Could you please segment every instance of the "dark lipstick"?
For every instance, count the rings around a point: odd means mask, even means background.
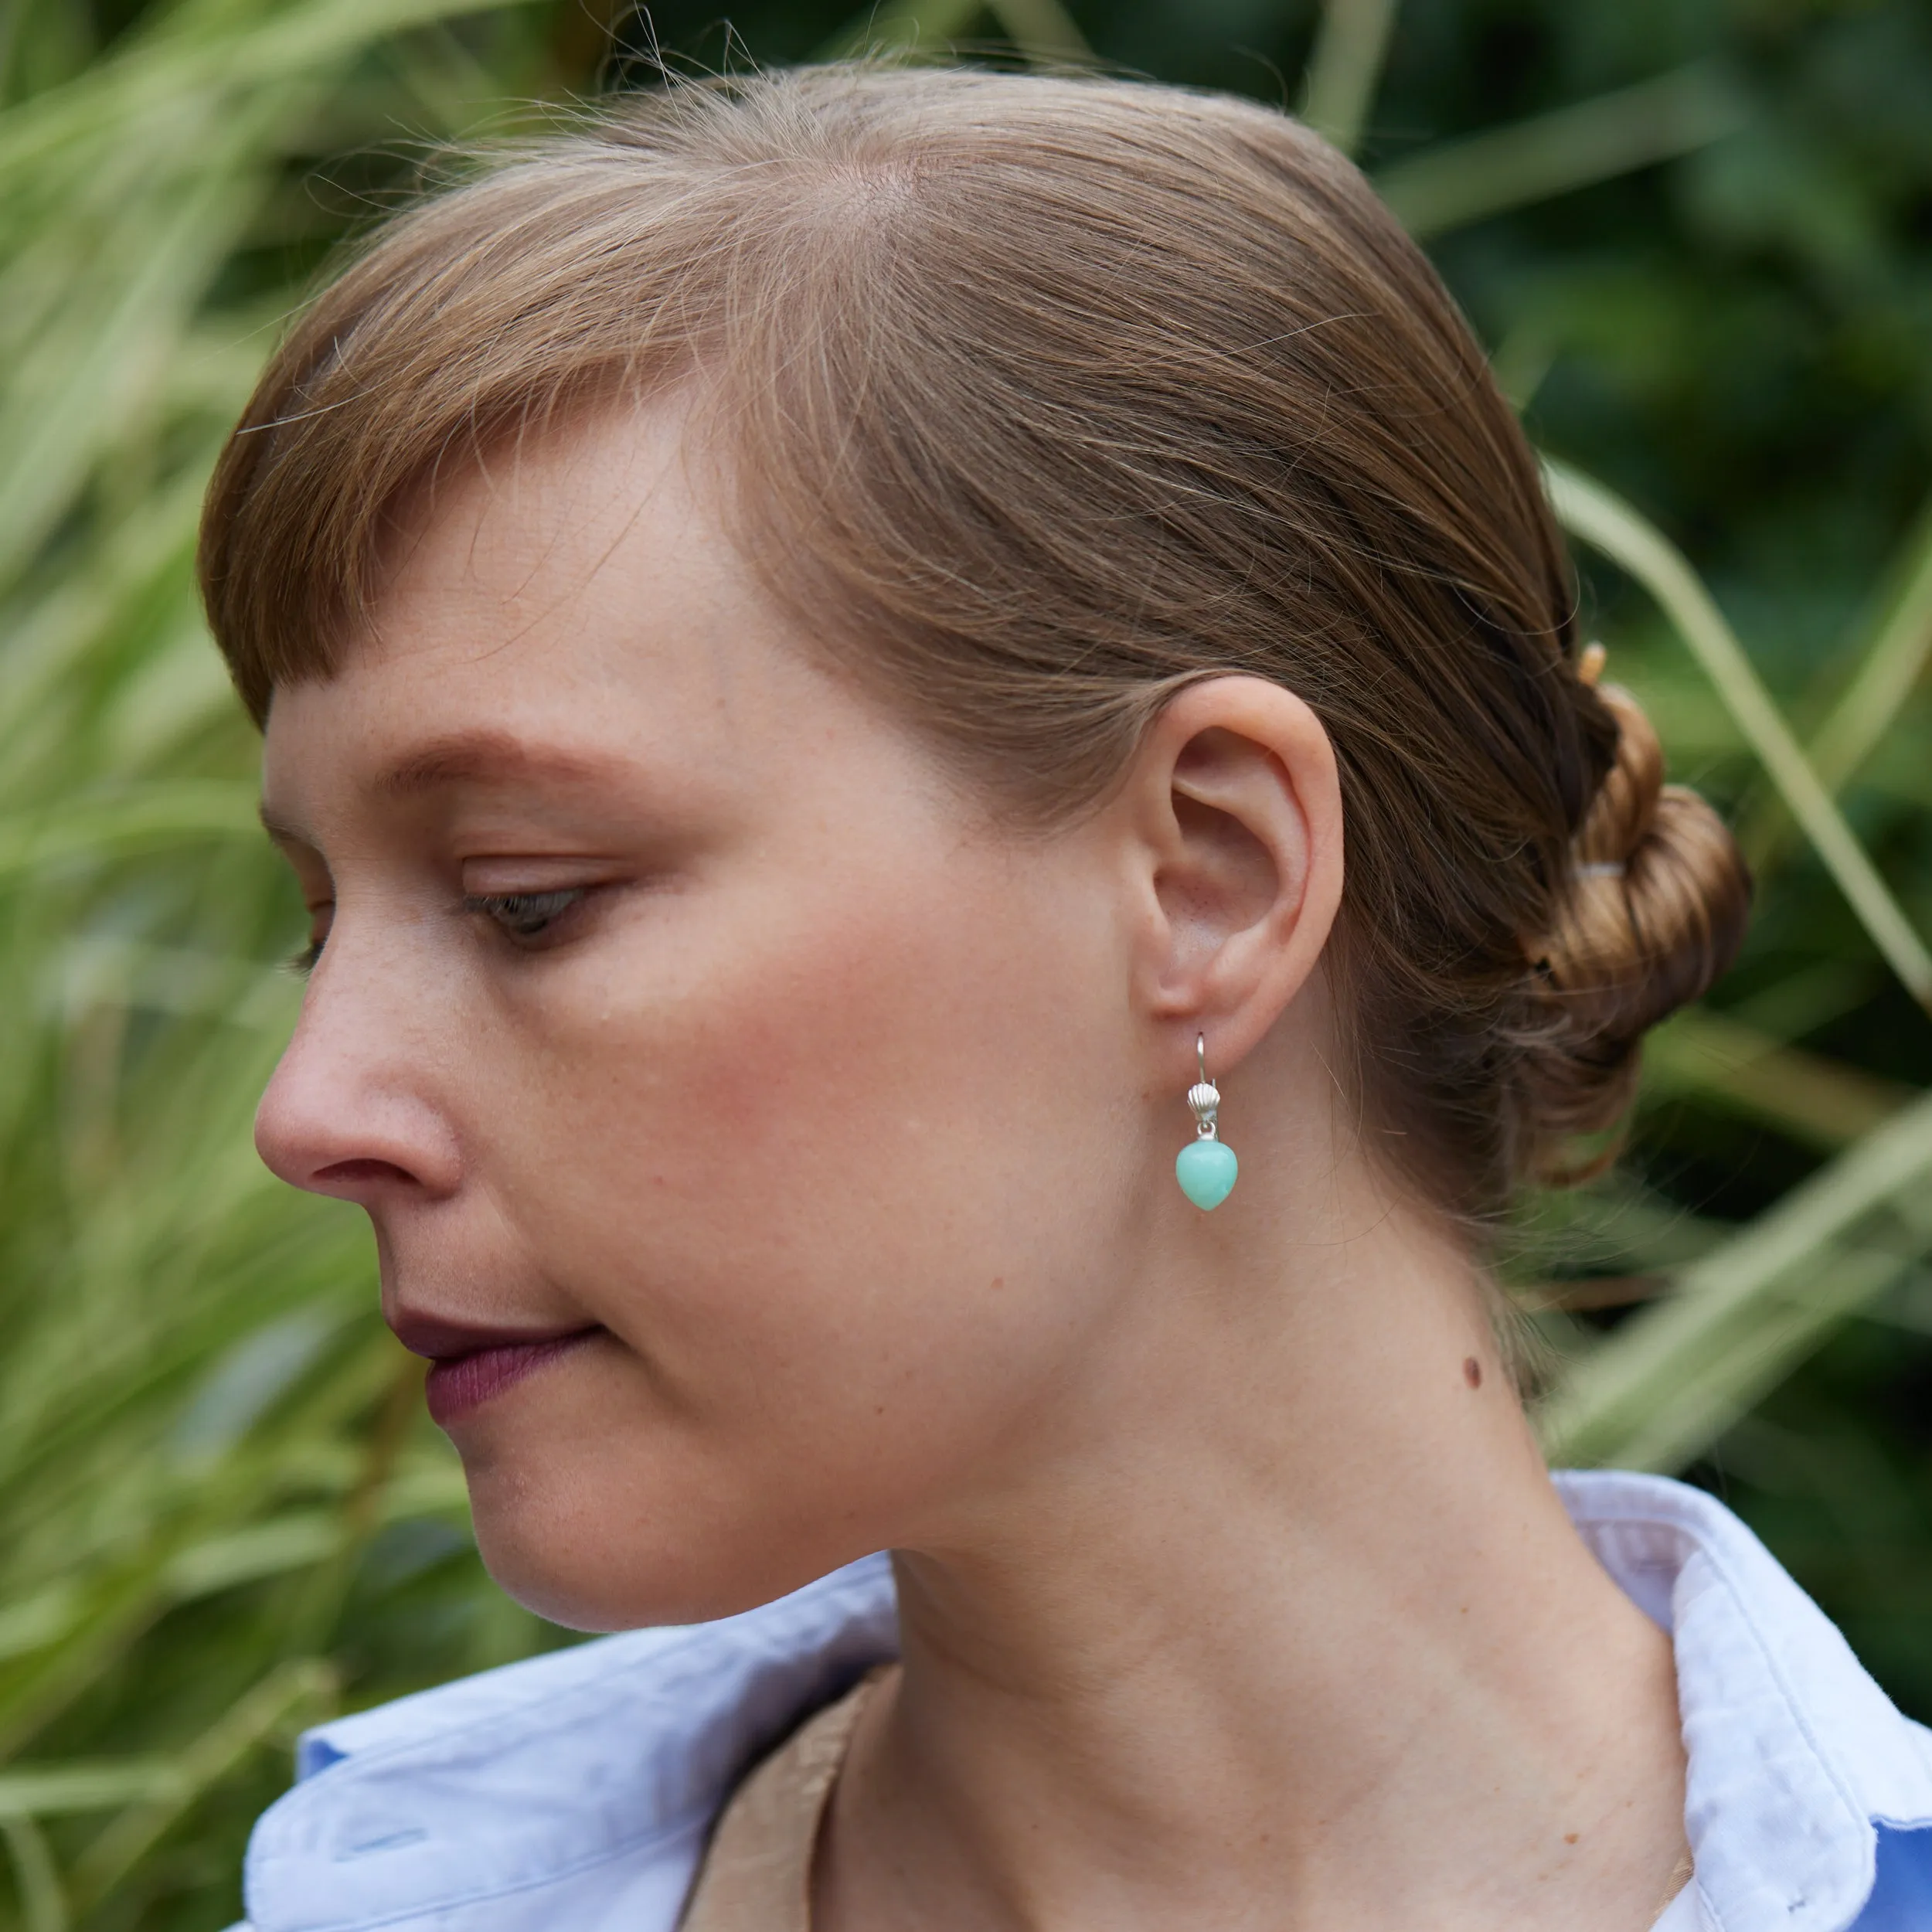
[[[389,1323],[405,1347],[431,1361],[424,1390],[431,1418],[442,1427],[601,1332],[597,1326],[533,1332],[487,1328],[401,1311]]]

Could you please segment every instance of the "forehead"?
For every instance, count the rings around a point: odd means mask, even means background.
[[[560,423],[478,456],[419,490],[397,520],[369,630],[347,653],[351,666],[406,679],[472,666],[481,677],[623,685],[635,682],[641,658],[650,660],[652,683],[724,679],[733,668],[732,643],[779,628],[735,553],[685,443],[684,411],[669,402]]]
[[[787,619],[760,591],[727,536],[701,466],[690,460],[682,408],[664,402],[555,427],[450,472],[419,493],[398,522],[370,622],[328,681],[278,690],[269,715],[266,759],[270,790],[309,776],[319,760],[352,764],[366,774],[452,772],[447,747],[488,738],[513,766],[519,742],[687,763],[782,748],[801,714],[823,718],[842,700]]]

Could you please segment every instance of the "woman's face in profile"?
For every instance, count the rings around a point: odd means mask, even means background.
[[[754,588],[680,460],[677,415],[666,407],[558,436],[441,488],[338,675],[277,691],[267,731],[265,812],[300,876],[322,946],[297,1033],[261,1106],[259,1145],[285,1179],[360,1202],[375,1223],[387,1318],[423,1352],[447,1355],[492,1340],[557,1338],[563,1345],[438,1368],[430,1393],[467,1467],[481,1548],[501,1581],[546,1615],[590,1628],[695,1617],[748,1606],[881,1544],[933,1538],[1022,1466],[1037,1468],[1097,1361],[1145,1217],[1145,1107],[1128,988],[1131,894],[1109,889],[1104,821],[1046,838],[992,831],[908,730],[822,668]]]

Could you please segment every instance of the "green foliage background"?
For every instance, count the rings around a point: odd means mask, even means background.
[[[1590,621],[1662,727],[1675,768],[1734,812],[1762,875],[1760,917],[1744,962],[1710,1002],[1658,1036],[1629,1158],[1606,1184],[1526,1207],[1510,1263],[1549,1349],[1544,1427],[1558,1455],[1686,1471],[1727,1495],[1832,1612],[1908,1709],[1932,1714],[1932,711],[1920,675],[1932,641],[1932,15],[1913,0],[923,0],[852,19],[843,0],[760,0],[721,25],[709,0],[601,13],[597,0],[0,0],[0,1926],[212,1929],[236,1915],[240,1847],[304,1722],[562,1641],[492,1590],[470,1546],[459,1471],[421,1413],[414,1370],[376,1324],[369,1243],[353,1214],[282,1192],[254,1164],[247,1123],[298,995],[275,962],[298,939],[298,908],[252,828],[254,750],[199,622],[189,572],[195,509],[212,454],[280,322],[335,241],[389,202],[436,141],[518,126],[607,84],[647,79],[655,50],[714,67],[896,41],[968,42],[1005,61],[1077,57],[1295,104],[1355,150],[1443,267],[1527,414],[1583,556]]]

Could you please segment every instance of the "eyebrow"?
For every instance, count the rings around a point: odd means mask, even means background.
[[[373,789],[379,797],[402,800],[455,785],[536,780],[582,783],[608,775],[618,761],[605,757],[529,744],[513,734],[486,730],[456,734],[432,741],[404,757],[376,781]]]
[[[539,781],[579,784],[591,782],[617,770],[621,762],[615,758],[531,744],[509,733],[485,730],[454,734],[432,741],[409,753],[376,779],[372,788],[379,798],[400,801],[461,785]],[[264,800],[258,813],[268,837],[278,845],[311,843],[301,828],[280,815]]]

